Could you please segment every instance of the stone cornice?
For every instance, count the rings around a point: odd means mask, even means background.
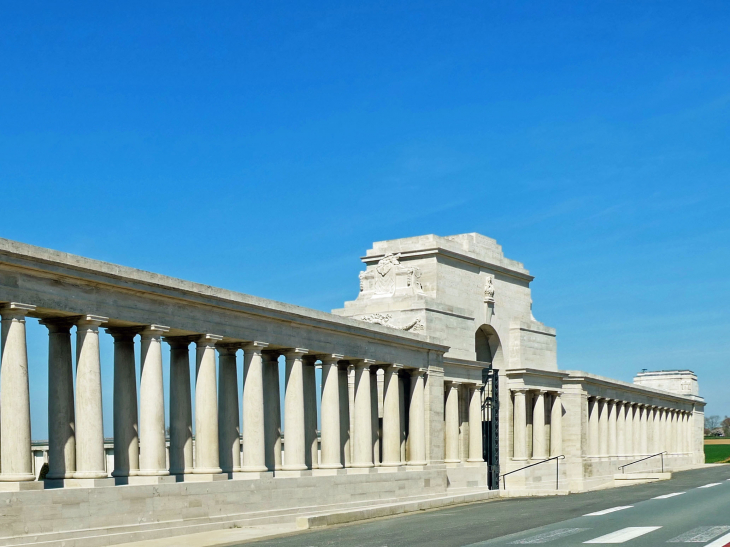
[[[374,337],[383,341],[405,346],[442,352],[448,351],[448,346],[430,342],[426,336],[404,331],[400,332],[385,326],[370,324],[320,311],[280,302],[132,268],[0,238],[0,264],[19,270],[30,270],[68,282],[80,281],[88,283],[110,286],[135,293],[148,293],[155,297],[170,298],[186,302],[205,305],[286,322],[294,322],[321,329],[343,332],[366,338]]]

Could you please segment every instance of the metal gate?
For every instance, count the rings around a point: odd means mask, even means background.
[[[482,423],[483,445],[483,458],[488,464],[487,482],[490,489],[499,489],[499,483],[499,393],[498,370],[494,369],[491,367],[482,369],[482,378],[484,386],[482,390]]]

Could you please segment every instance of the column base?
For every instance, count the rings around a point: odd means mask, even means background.
[[[346,469],[346,474],[349,475],[365,474],[376,473],[378,472],[377,468],[373,467],[353,467]]]
[[[343,468],[319,468],[312,471],[312,476],[329,476],[346,475],[347,471]]]
[[[45,489],[66,488],[85,488],[108,487],[115,486],[115,478],[108,477],[106,478],[79,478],[48,480],[45,481]]]
[[[0,473],[0,482],[16,482],[35,481],[36,477],[31,473]]]
[[[393,473],[404,472],[406,469],[404,464],[395,465],[391,465],[379,467],[376,469],[378,473]]]
[[[73,477],[75,479],[103,479],[110,478],[106,471],[100,470],[98,471],[78,471],[74,472]]]
[[[191,474],[194,472],[194,468],[190,467],[191,468],[177,469],[171,469],[170,472],[171,475],[180,475]]]
[[[305,469],[301,470],[287,470],[285,469],[280,471],[276,470],[274,473],[274,478],[285,478],[308,477],[312,477],[312,470]]]
[[[262,472],[232,472],[227,474],[229,479],[234,480],[255,480],[274,477],[274,473],[270,471],[264,471]]]
[[[156,476],[169,476],[170,472],[166,469],[158,469],[154,470],[140,470],[135,473],[136,476],[143,476],[147,477]]]
[[[69,479],[74,477],[74,472],[72,471],[68,471],[70,472],[60,473],[47,473],[45,477],[46,480],[57,479]]]
[[[333,463],[331,464],[325,463],[323,464],[319,464],[318,469],[341,469],[345,466],[339,463]]]
[[[17,482],[0,482],[0,492],[14,492],[23,491],[42,490],[46,487],[43,481],[19,481]]]
[[[264,465],[258,466],[250,465],[252,466],[243,466],[238,469],[234,469],[233,472],[254,473],[267,472],[268,468]]]
[[[482,459],[468,459],[466,463],[467,463],[468,466],[477,466],[485,463],[486,462]]]
[[[140,476],[118,477],[114,478],[116,485],[148,485],[167,484],[176,483],[177,479],[175,475],[157,476],[150,476],[138,475]]]
[[[197,472],[195,473],[182,475],[177,475],[177,482],[202,482],[225,481],[229,479],[228,475],[221,472],[215,473],[205,473]],[[182,477],[182,480],[179,478]]]
[[[192,474],[220,474],[222,473],[222,469],[218,467],[214,468],[210,468],[196,467],[195,469],[194,467]]]

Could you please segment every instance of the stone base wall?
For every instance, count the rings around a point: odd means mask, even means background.
[[[295,516],[374,503],[386,503],[397,500],[416,499],[445,494],[447,490],[447,470],[442,467],[434,469],[346,474],[331,476],[192,482],[137,486],[119,486],[12,492],[0,492],[0,546],[45,544],[69,547],[95,547],[232,527],[236,525],[292,522]]]

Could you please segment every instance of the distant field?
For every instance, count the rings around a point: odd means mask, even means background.
[[[730,459],[730,443],[725,443],[721,444],[715,443],[709,444],[706,442],[704,447],[705,453],[705,459],[706,463],[715,463],[724,461]]]
[[[725,444],[730,445],[730,438],[705,438],[704,443],[706,445],[723,445]]]

